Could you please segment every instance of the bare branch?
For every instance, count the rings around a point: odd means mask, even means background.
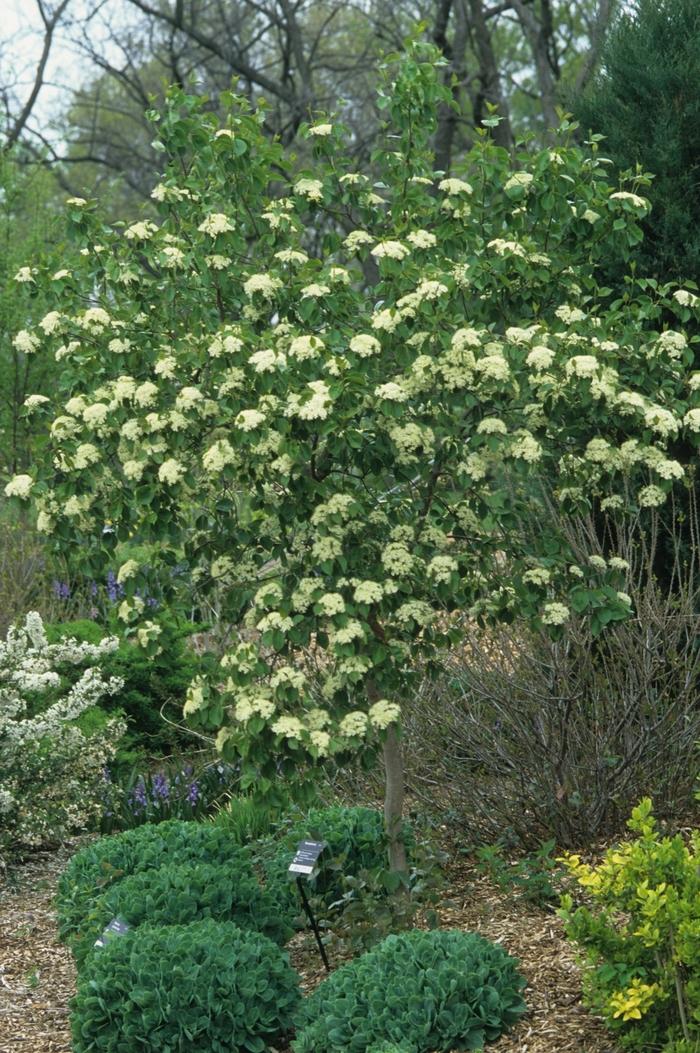
[[[44,37],[41,55],[37,67],[32,88],[19,114],[8,131],[5,141],[0,147],[1,152],[8,152],[20,138],[31,115],[44,82],[45,73],[51,50],[55,30],[68,6],[70,0],[62,0],[52,13],[48,12],[42,0],[36,0],[38,9],[44,25]]]

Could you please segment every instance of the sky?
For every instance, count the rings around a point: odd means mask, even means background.
[[[24,100],[31,88],[43,43],[43,26],[35,0],[0,0],[0,73],[4,83],[9,79],[17,83],[17,94]],[[68,91],[79,86],[84,79],[94,73],[94,69],[79,56],[70,41],[68,26],[60,26],[55,36],[46,75],[46,81],[33,115],[32,123],[44,131],[66,100]],[[71,0],[67,13],[80,17],[97,6],[94,0]],[[105,5],[120,13],[123,9],[122,0],[107,0]]]

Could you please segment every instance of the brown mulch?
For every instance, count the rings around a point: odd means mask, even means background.
[[[521,904],[497,890],[467,863],[456,863],[449,867],[451,898],[439,911],[442,927],[477,930],[518,958],[529,985],[525,993],[529,1011],[513,1031],[488,1048],[497,1053],[615,1053],[616,1048],[601,1023],[580,1004],[580,978],[571,947],[563,937],[561,924],[554,914]],[[0,1053],[70,1053],[69,1002],[75,990],[75,971],[70,953],[57,942],[53,899],[59,875],[76,846],[39,858],[17,869],[0,888]],[[290,948],[293,965],[300,971],[305,992],[313,988],[325,975],[312,934],[306,933],[295,938]],[[330,951],[331,966],[340,964],[341,958]]]
[[[58,877],[75,849],[74,845],[36,859],[12,871],[9,878],[0,884],[0,1053],[70,1053],[69,1002],[75,988],[75,970],[71,953],[57,941],[53,898]]]

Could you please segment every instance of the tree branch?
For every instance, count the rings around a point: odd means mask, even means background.
[[[51,50],[55,30],[71,0],[62,0],[52,14],[48,14],[42,0],[36,0],[37,7],[45,27],[42,51],[37,67],[32,88],[18,116],[7,134],[5,141],[0,148],[3,153],[9,151],[19,139],[30,117],[44,82],[45,72]]]

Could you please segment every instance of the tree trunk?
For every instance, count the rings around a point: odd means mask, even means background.
[[[599,0],[595,16],[591,22],[589,30],[589,49],[576,80],[575,89],[577,94],[584,90],[598,66],[607,29],[610,23],[616,0]]]
[[[466,47],[468,36],[465,0],[443,0],[438,6],[438,11],[433,39],[450,63],[444,73],[444,83],[451,88],[454,103],[458,103],[466,77]],[[438,120],[434,143],[435,170],[448,174],[450,169],[455,138],[459,118],[458,109],[443,102],[439,107]],[[452,42],[447,39],[447,28],[452,13],[455,25]]]
[[[508,106],[502,91],[499,69],[494,50],[492,37],[489,30],[482,0],[470,0],[470,7],[472,38],[479,62],[479,73],[480,89],[474,109],[475,122],[480,124],[483,118],[490,115],[483,112],[485,102],[497,106],[497,113],[502,119],[492,131],[492,137],[495,144],[509,150],[513,144],[513,137]]]
[[[404,775],[402,754],[397,725],[392,723],[387,730],[383,750],[385,773],[385,791],[384,814],[388,843],[388,850],[390,870],[395,872],[406,873],[407,869],[406,851],[402,838],[403,806],[404,800]]]
[[[548,4],[542,5],[542,18],[538,19],[531,7],[525,0],[512,0],[512,6],[517,16],[532,53],[540,95],[541,107],[549,140],[553,138],[553,130],[557,128],[560,122],[556,109],[556,94],[559,71],[556,59],[550,9]]]

